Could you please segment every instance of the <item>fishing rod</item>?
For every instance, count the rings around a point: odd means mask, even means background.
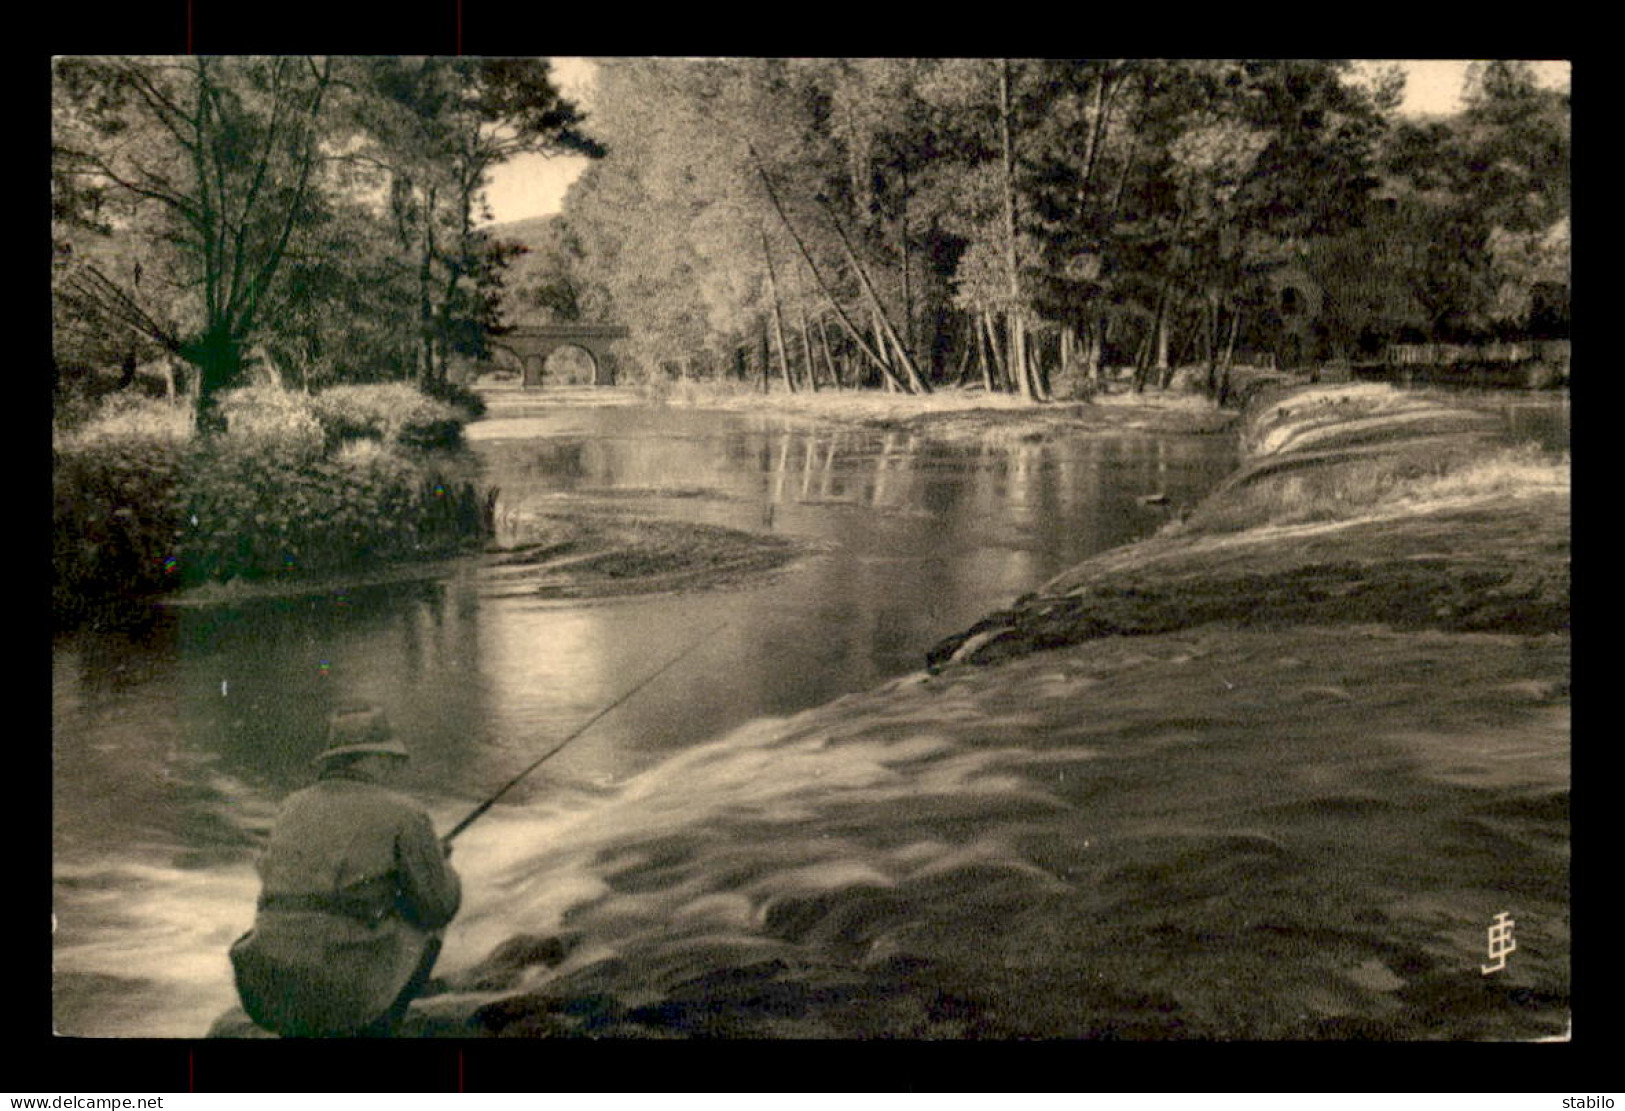
[[[729,623],[723,622],[708,631],[620,696],[597,712],[567,737],[520,772],[473,810],[439,840],[448,851],[452,840],[490,809],[499,799],[542,764],[584,733],[595,723],[616,708],[630,699],[655,679],[692,652]]]

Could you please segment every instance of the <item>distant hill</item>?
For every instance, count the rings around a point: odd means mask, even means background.
[[[556,218],[553,214],[487,225],[484,229],[497,238],[505,241],[514,242],[533,248],[543,245],[549,227]]]
[[[556,218],[553,214],[492,224],[483,228],[499,241],[519,244],[529,249],[528,253],[513,260],[506,273],[501,308],[502,318],[509,323],[521,322],[544,323],[552,319],[545,310],[540,310],[534,300],[534,290],[554,279],[550,268],[556,265],[556,257],[549,249],[549,229]]]

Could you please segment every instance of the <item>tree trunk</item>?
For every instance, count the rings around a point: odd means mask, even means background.
[[[909,373],[910,382],[916,387],[910,392],[919,393],[928,393],[932,390],[917,371],[911,355],[903,346],[899,337],[893,332],[888,332],[888,337],[905,368]]]
[[[223,320],[218,322],[191,350],[192,360],[198,369],[198,389],[196,411],[196,426],[199,433],[208,436],[225,431],[226,421],[218,409],[219,394],[235,384],[242,368],[242,347]]]
[[[1222,365],[1227,369],[1232,365],[1235,343],[1237,336],[1241,314],[1239,307],[1232,307],[1230,323],[1222,360]]]
[[[983,332],[983,320],[981,314],[973,313],[969,316],[970,332],[970,339],[976,350],[985,391],[990,394],[997,391],[993,376],[993,370]]]
[[[877,348],[889,358],[890,352],[883,333],[879,313],[877,309],[871,309],[871,324],[873,331],[873,339]],[[887,393],[900,392],[905,392],[896,379],[889,363],[884,367],[883,388]]]
[[[912,358],[899,339],[870,280],[866,269],[858,258],[843,227],[828,203],[824,202],[823,206],[836,232],[844,254],[855,273],[872,311],[876,326],[900,357],[902,368],[908,384],[894,383],[906,392],[917,393],[930,393],[930,387],[922,378]],[[877,331],[877,345],[884,352],[884,344],[880,343]]]
[[[849,336],[857,346],[883,374],[889,376],[891,371],[881,353],[866,342],[857,326],[850,318],[828,285],[799,234],[795,229],[783,207],[754,145],[746,140],[747,148],[770,200],[787,232],[795,243],[821,291]]]
[[[1086,355],[1086,371],[1090,379],[1098,385],[1104,382],[1105,375],[1104,368],[1105,350],[1107,335],[1108,319],[1103,313],[1089,333]]]
[[[1170,369],[1169,354],[1169,311],[1171,307],[1171,293],[1166,285],[1162,294],[1156,321],[1155,361],[1159,388],[1165,390],[1168,385],[1168,373]]]
[[[1009,349],[1008,366],[1016,376],[1019,393],[1026,400],[1037,400],[1029,374],[1025,348],[1025,329],[1021,314],[1022,299],[1016,234],[1017,230],[1013,138],[1011,124],[1011,61],[1001,58],[999,77],[999,113],[1003,178],[1002,184],[1005,239],[1005,256],[1010,307],[1006,315]]]
[[[760,339],[759,348],[760,370],[760,391],[765,394],[769,392],[770,354],[769,326],[767,316],[763,314],[760,324]]]
[[[960,344],[961,353],[953,384],[955,388],[962,388],[968,378],[972,345]]]
[[[1086,151],[1085,168],[1081,186],[1085,192],[1092,187],[1094,171],[1109,128],[1109,121],[1114,103],[1124,83],[1124,78],[1120,77],[1107,94],[1108,74],[1102,73],[1097,84],[1091,131]]]
[[[819,388],[816,375],[814,353],[811,338],[810,323],[807,316],[804,304],[798,303],[798,312],[800,317],[802,349],[804,360],[806,382],[812,392],[817,392]]]
[[[1233,310],[1223,356],[1220,382],[1215,404],[1222,408],[1228,399],[1231,389],[1231,368],[1235,342],[1241,314],[1239,308]]]
[[[811,337],[810,325],[806,307],[806,300],[798,269],[792,266],[792,289],[801,325],[801,336],[806,382],[811,392],[817,392],[819,387]]]
[[[1156,320],[1154,315],[1146,329],[1136,353],[1133,377],[1133,389],[1136,394],[1143,393],[1149,375],[1156,332]]]
[[[1165,324],[1169,295],[1169,283],[1164,282],[1160,291],[1147,339],[1147,346],[1137,369],[1135,392],[1142,392],[1153,368],[1160,370],[1167,366],[1167,337]]]
[[[424,227],[419,264],[419,311],[420,339],[416,377],[420,383],[427,383],[432,375],[433,314],[432,297],[432,264],[434,253],[434,244],[432,228],[432,210],[435,192],[431,189],[425,211]]]
[[[759,228],[768,281],[768,292],[771,303],[774,332],[782,377],[787,391],[793,394],[796,390],[791,377],[787,345],[785,340],[780,300],[777,291],[775,271],[769,243],[764,229]]]
[[[818,317],[819,335],[827,369],[836,390],[841,390],[843,385],[836,360],[832,349],[828,333],[824,314],[820,313]]]
[[[902,268],[903,330],[904,347],[912,360],[917,349],[914,316],[913,296],[911,282],[911,259],[908,234],[908,183],[906,158],[900,166],[901,185],[900,202],[900,241]]]
[[[1197,310],[1180,350],[1180,354],[1173,364],[1175,368],[1189,365],[1197,356],[1198,345],[1204,343],[1204,334],[1207,324],[1207,309],[1205,303]]]
[[[1211,397],[1216,395],[1217,364],[1219,359],[1219,346],[1217,334],[1218,326],[1218,302],[1216,296],[1210,296],[1205,307],[1204,318],[1204,359],[1207,369],[1207,393]]]
[[[1042,401],[1051,401],[1053,396],[1050,375],[1050,364],[1044,358],[1044,346],[1042,342],[1035,342],[1029,345],[1031,350],[1030,359],[1033,386],[1036,399]]]
[[[983,311],[981,317],[989,350],[992,354],[994,377],[994,388],[1001,392],[1014,392],[1014,383],[1007,364],[1003,348],[999,342],[991,309]]]
[[[1063,376],[1068,376],[1072,368],[1074,355],[1075,335],[1073,328],[1067,327],[1061,332],[1060,341],[1060,368]]]

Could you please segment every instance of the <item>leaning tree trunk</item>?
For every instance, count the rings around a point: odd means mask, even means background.
[[[907,381],[904,392],[929,393],[931,389],[920,374],[911,356],[900,340],[871,282],[866,269],[858,258],[843,227],[826,201],[824,208],[836,232],[845,257],[856,275],[874,316],[877,332],[877,345],[883,353],[887,344],[896,352]]]
[[[804,362],[806,383],[811,391],[817,393],[819,386],[811,336],[811,327],[806,308],[806,300],[797,268],[792,267],[792,289],[800,322],[801,345]]]
[[[836,390],[840,391],[843,387],[840,372],[833,351],[826,324],[825,315],[821,312],[818,317],[818,324],[819,336],[827,370]]]
[[[800,336],[807,384],[812,392],[818,392],[819,387],[817,379],[813,347],[811,339],[811,326],[806,311],[804,303],[798,303],[797,307],[801,325]]]
[[[772,316],[774,331],[782,376],[787,392],[794,393],[796,389],[791,377],[787,345],[785,340],[781,306],[776,285],[776,277],[769,243],[764,229],[759,228],[768,281],[768,290],[772,308]]]
[[[855,346],[889,379],[892,373],[883,354],[883,347],[877,350],[866,341],[857,325],[853,322],[823,276],[806,245],[790,220],[766,171],[759,154],[747,139],[746,145],[769,198],[783,225],[811,272],[817,285]]]
[[[890,351],[881,327],[878,311],[871,310],[871,324],[875,346],[888,358],[888,363],[882,367],[883,373],[883,390],[888,393],[899,392],[906,392],[897,379],[889,361]]]
[[[1029,343],[1029,359],[1032,385],[1035,399],[1041,401],[1048,401],[1052,399],[1049,365],[1045,360],[1042,341]]]
[[[969,375],[972,345],[960,344],[960,357],[953,381],[954,388],[959,388],[963,387]]]

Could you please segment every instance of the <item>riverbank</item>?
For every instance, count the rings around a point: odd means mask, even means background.
[[[987,663],[1106,636],[1154,634],[1223,620],[1249,627],[1318,624],[1384,624],[1395,628],[1567,635],[1569,615],[1569,466],[1566,458],[1500,445],[1494,418],[1437,398],[1366,385],[1300,388],[1272,394],[1250,408],[1241,434],[1249,462],[1185,520],[1174,522],[1155,538],[1091,559],[1033,593],[929,650],[931,667]]]
[[[1220,433],[1232,429],[1239,416],[1236,410],[1218,408],[1195,392],[1151,390],[1137,395],[1124,383],[1116,383],[1088,401],[1060,401],[1036,405],[1011,394],[989,393],[979,388],[943,388],[925,396],[866,390],[767,393],[739,384],[697,384],[684,382],[633,388],[563,387],[529,390],[513,385],[483,385],[478,389],[492,417],[524,415],[528,409],[589,405],[646,404],[752,413],[825,424],[852,424],[929,433],[940,439],[967,441],[1006,436],[1032,442],[1082,432]],[[1238,384],[1248,380],[1248,372],[1238,372]]]
[[[334,387],[317,394],[262,386],[229,391],[219,403],[227,427],[216,436],[197,436],[189,402],[120,395],[107,399],[89,418],[53,427],[53,614],[55,629],[141,627],[157,604],[199,605],[265,594],[320,593],[328,583],[401,576],[404,566],[469,551],[490,535],[490,499],[476,490],[462,439],[463,426],[478,413],[477,398],[449,404],[403,384]]]

